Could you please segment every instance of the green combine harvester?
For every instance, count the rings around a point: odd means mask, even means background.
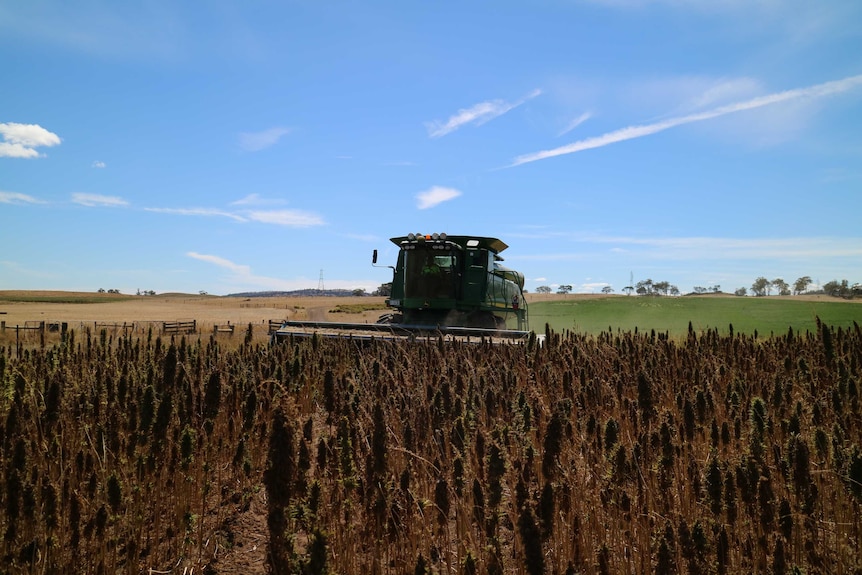
[[[276,341],[317,334],[324,337],[345,337],[361,339],[396,339],[440,334],[460,339],[523,339],[529,336],[527,303],[523,293],[524,277],[522,273],[503,267],[500,254],[509,246],[497,238],[470,236],[435,235],[411,234],[390,239],[400,249],[393,272],[392,292],[386,302],[393,311],[384,315],[374,324],[298,321],[287,321],[273,334]],[[371,262],[377,265],[377,249]]]

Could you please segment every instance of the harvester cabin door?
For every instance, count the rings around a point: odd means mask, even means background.
[[[489,254],[488,250],[472,249],[468,249],[466,258],[463,301],[471,307],[479,306],[484,299],[488,274]]]

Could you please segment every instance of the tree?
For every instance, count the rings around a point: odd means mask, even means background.
[[[571,289],[573,289],[571,285],[559,285],[557,293],[560,294],[567,294],[573,290]]]
[[[387,297],[391,295],[392,287],[392,282],[388,282],[380,285],[374,293],[373,295],[381,296],[385,296]]]
[[[654,289],[652,279],[648,279],[637,282],[636,287],[636,292],[640,295],[654,295]]]
[[[536,288],[536,293],[542,294],[546,294],[551,293],[551,288],[548,286],[540,286]]]
[[[845,279],[840,281],[833,280],[824,284],[823,289],[824,293],[837,297],[847,297],[852,294],[848,280]]]
[[[768,290],[771,284],[766,278],[761,276],[757,278],[751,287],[751,290],[754,295],[758,297],[768,295]]]
[[[601,292],[606,295],[609,294],[613,293],[614,290],[613,290],[612,286],[608,285],[602,287]]]
[[[790,295],[789,285],[781,278],[775,278],[771,283],[773,287],[777,290],[778,294],[783,296],[786,295]]]
[[[679,290],[677,286],[673,285],[666,281],[653,282],[650,278],[639,282],[636,285],[636,292],[640,295],[651,295],[655,296],[660,295],[679,295]]]
[[[635,290],[634,286],[627,286],[621,289],[627,295],[631,295]]]
[[[737,289],[736,289],[734,293],[734,295],[739,296],[746,296],[747,294],[747,290],[745,287],[741,287]]]
[[[806,292],[809,286],[812,282],[811,276],[804,276],[797,279],[794,283],[794,295],[798,295]]]
[[[365,289],[361,288],[357,288],[352,291],[352,295],[355,297],[359,297],[367,295]]]

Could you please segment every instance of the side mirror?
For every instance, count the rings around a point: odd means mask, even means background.
[[[373,249],[372,264],[376,264],[377,262],[378,253],[376,249],[374,251]]]

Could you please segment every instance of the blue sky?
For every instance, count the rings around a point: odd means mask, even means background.
[[[862,282],[862,3],[857,0],[569,0],[441,2],[266,1],[234,2],[0,0],[0,288],[230,293],[319,287],[372,290],[392,278],[388,269],[371,267],[371,251],[378,248],[382,263],[393,263],[397,249],[387,239],[411,232],[488,235],[507,242],[506,265],[525,273],[528,289],[569,284],[578,292],[621,291],[631,280],[669,281],[685,293],[694,287],[749,288],[757,277]]]

